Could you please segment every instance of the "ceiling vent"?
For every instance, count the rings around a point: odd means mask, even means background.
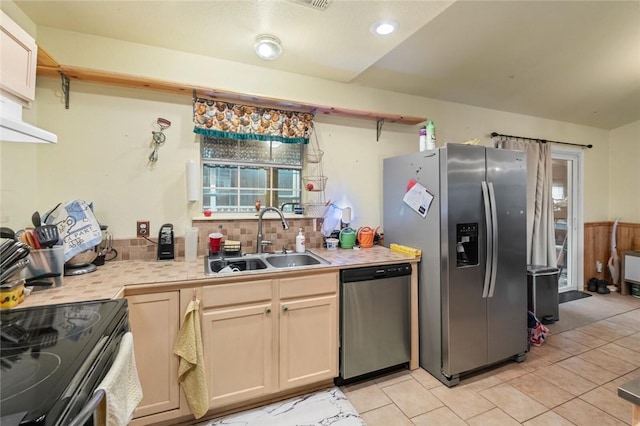
[[[325,10],[329,7],[330,3],[331,0],[287,0],[289,1],[298,4],[306,6],[312,8],[316,10],[324,11]]]

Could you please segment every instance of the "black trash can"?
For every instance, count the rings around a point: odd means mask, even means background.
[[[559,268],[542,265],[527,265],[528,295],[528,309],[535,314],[538,319],[544,324],[551,324],[559,320],[558,276],[559,272]]]

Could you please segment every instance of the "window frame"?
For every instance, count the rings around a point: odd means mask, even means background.
[[[255,206],[248,207],[241,204],[243,196],[242,192],[247,190],[264,191],[264,197],[256,197],[261,203],[261,207],[280,207],[284,204],[275,205],[279,191],[289,191],[297,195],[297,199],[290,203],[301,205],[303,201],[302,179],[304,164],[304,145],[300,143],[299,156],[299,164],[290,164],[273,161],[242,161],[226,159],[205,157],[205,149],[207,144],[211,144],[216,142],[206,142],[204,136],[200,141],[200,153],[202,177],[200,182],[201,186],[202,208],[217,213],[234,213],[239,214],[252,212]],[[230,167],[235,168],[237,186],[222,187],[225,190],[236,190],[236,206],[212,206],[210,202],[205,206],[205,199],[212,196],[211,191],[221,188],[210,183],[206,184],[209,175],[207,170],[217,166]],[[265,169],[267,173],[265,188],[242,186],[241,172],[243,168]],[[281,188],[274,185],[278,170],[286,170],[297,171],[298,177],[294,181],[292,186]],[[282,142],[276,141],[263,141],[269,144],[269,157],[273,159],[274,144]],[[241,139],[236,146],[236,153],[240,150]],[[210,138],[214,139],[228,139],[235,140],[234,138]]]

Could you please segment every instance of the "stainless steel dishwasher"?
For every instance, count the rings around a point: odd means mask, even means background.
[[[405,364],[410,360],[410,285],[411,265],[407,263],[392,265],[348,269],[341,271],[340,293],[341,297],[340,316],[340,376],[338,382],[352,381],[371,376],[378,372]]]

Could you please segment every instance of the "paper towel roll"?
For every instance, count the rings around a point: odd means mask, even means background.
[[[199,200],[199,187],[198,168],[196,162],[192,160],[188,160],[186,164],[186,175],[187,197],[187,201],[195,201]]]
[[[346,224],[351,222],[351,208],[349,207],[347,207],[342,209],[342,222]]]
[[[191,228],[186,228],[185,233],[185,261],[193,261],[197,259],[198,232],[198,227],[189,227]]]

